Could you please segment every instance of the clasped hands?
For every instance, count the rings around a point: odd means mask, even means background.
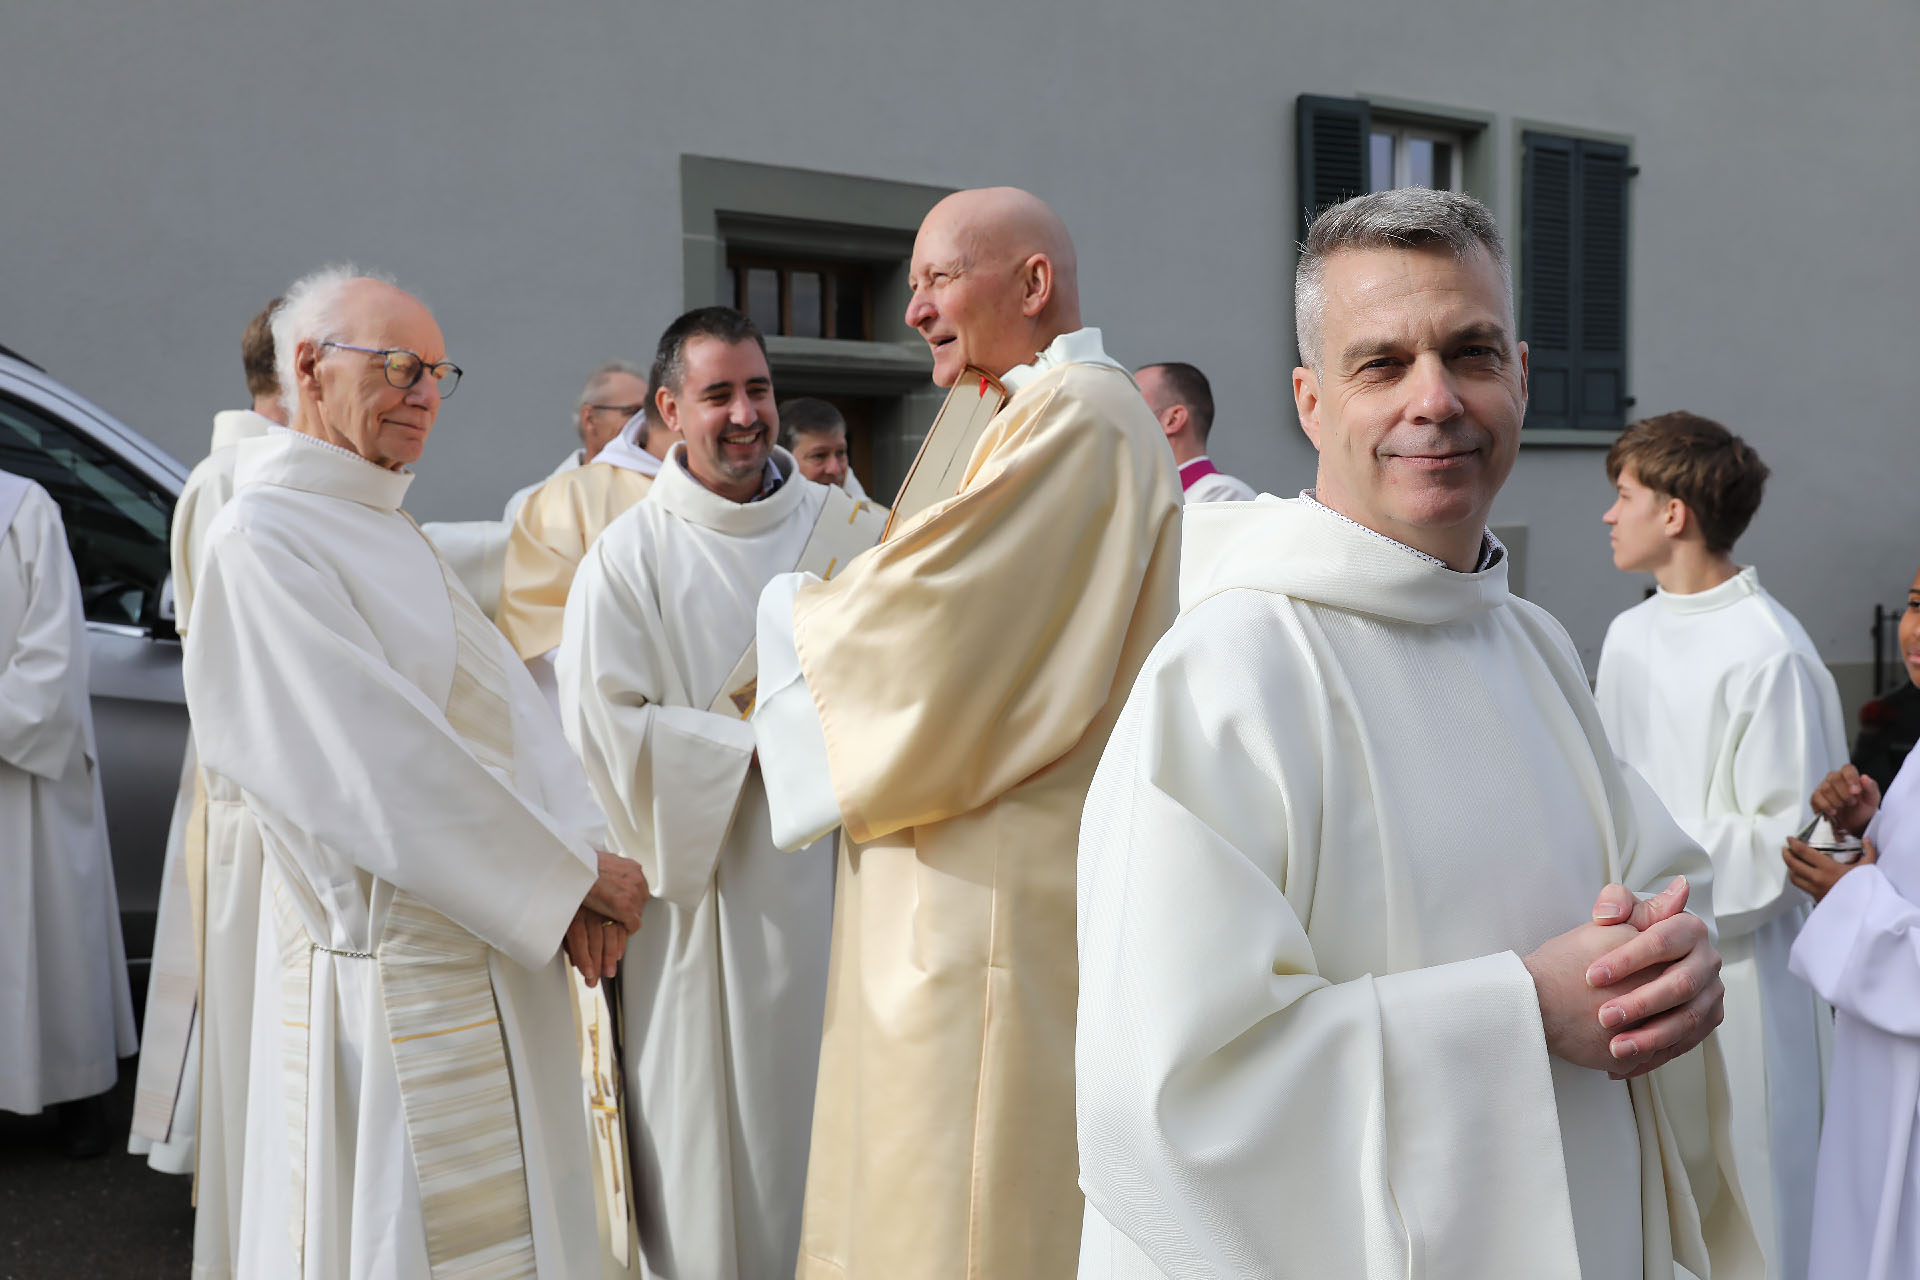
[[[578,970],[589,987],[597,986],[600,979],[614,977],[630,936],[640,928],[643,908],[651,893],[638,863],[605,851],[597,851],[599,875],[568,928],[563,942],[569,961]]]
[[[1535,982],[1549,1052],[1576,1065],[1606,1072],[1618,1081],[1648,1073],[1698,1046],[1723,1020],[1724,989],[1720,977],[1721,959],[1701,918],[1684,910],[1690,890],[1684,877],[1677,877],[1662,893],[1642,901],[1622,885],[1608,885],[1596,899],[1593,921],[1548,940],[1523,959]]]

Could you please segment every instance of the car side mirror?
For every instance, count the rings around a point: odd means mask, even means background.
[[[176,604],[172,578],[171,573],[162,581],[148,626],[154,639],[178,640]]]

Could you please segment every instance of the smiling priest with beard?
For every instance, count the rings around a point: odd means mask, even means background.
[[[1709,864],[1608,746],[1575,650],[1554,619],[1508,592],[1506,556],[1485,522],[1516,456],[1526,396],[1526,350],[1514,337],[1504,245],[1485,207],[1453,193],[1405,190],[1360,197],[1317,218],[1299,262],[1297,410],[1320,455],[1318,488],[1298,498],[1188,509],[1181,616],[1145,664],[1102,760],[1085,809],[1079,864],[1080,993],[1076,1058],[1081,1180],[1089,1200],[1079,1273],[1083,1280],[1205,1275],[1486,1280],[1631,1280],[1763,1274],[1727,1147],[1725,1078],[1713,1039],[1723,995],[1708,923]]]

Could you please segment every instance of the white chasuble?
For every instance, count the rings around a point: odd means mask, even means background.
[[[952,495],[898,522],[886,540],[828,582],[772,583],[760,608],[760,695],[755,725],[770,792],[781,786],[774,769],[807,751],[806,735],[784,731],[777,701],[798,698],[823,763],[825,808],[844,823],[800,1277],[884,1280],[1070,1276],[1082,1219],[1073,1134],[1074,842],[1093,768],[1138,668],[1175,613],[1180,542],[1179,494],[1170,450],[1134,384],[1101,350],[1097,329],[1062,336],[1038,361],[1004,376],[1013,395],[983,430]]]
[[[1704,847],[1714,865],[1714,904],[1726,991],[1725,1016],[1719,1035],[1726,1053],[1737,1156],[1773,1277],[1806,1278],[1829,1015],[1805,983],[1788,972],[1788,955],[1812,904],[1788,881],[1781,849],[1811,816],[1808,797],[1828,772],[1846,763],[1848,755],[1837,688],[1805,631],[1760,585],[1751,567],[1712,589],[1684,595],[1661,592],[1614,619],[1598,665],[1595,699],[1616,752],[1645,778],[1685,832]]]
[[[222,1200],[237,1209],[238,1179],[227,1176],[242,1154],[252,978],[259,878],[257,847],[228,848],[208,866],[206,807],[198,803],[197,759],[189,736],[170,828],[156,925],[130,1149],[163,1173],[196,1173],[196,1201],[207,1205],[196,1221],[196,1234],[234,1221],[213,1204]],[[232,495],[238,443],[263,436],[277,424],[252,410],[228,410],[215,414],[209,455],[192,469],[175,504],[169,543],[176,627],[185,643],[199,564],[209,528]],[[217,1000],[231,1015],[212,1035],[212,1062],[202,1069],[208,1041],[203,999],[204,949],[210,943],[214,950],[212,970]],[[209,937],[206,927],[209,905],[217,909],[219,928]],[[204,1130],[211,1148],[203,1160],[197,1138]],[[203,1082],[214,1095],[203,1110]]]
[[[1082,1280],[1241,1275],[1327,1280],[1642,1280],[1712,1276],[1759,1280],[1762,1264],[1735,1182],[1716,1042],[1629,1084],[1548,1057],[1534,985],[1520,957],[1551,937],[1588,921],[1598,890],[1615,880],[1647,893],[1686,873],[1703,914],[1711,903],[1711,867],[1608,746],[1572,644],[1548,614],[1508,593],[1506,564],[1459,575],[1307,501],[1264,499],[1187,508],[1181,616],[1145,665],[1088,794],[1079,858],[1080,1003],[1076,1051],[1081,1183],[1088,1196]]]
[[[1920,1275],[1920,752],[1907,757],[1867,832],[1878,853],[1877,862],[1848,871],[1813,909],[1792,950],[1791,967],[1834,1008],[1834,1037],[1829,1088],[1820,1143],[1810,1257],[1805,1273],[1818,1280],[1907,1280]]]
[[[797,475],[790,454],[774,451],[785,482],[764,500],[737,504],[707,490],[687,472],[677,444],[645,499],[616,519],[587,549],[567,600],[557,668],[564,725],[583,762],[619,852],[641,863],[654,897],[620,967],[628,1112],[644,1275],[665,1280],[752,1280],[793,1275],[798,1246],[826,978],[833,888],[831,841],[787,853],[774,847],[749,724],[708,709],[754,636],[755,602],[768,579],[794,568],[830,495]]]
[[[116,1082],[119,1057],[136,1052],[137,1044],[94,742],[88,687],[88,655],[79,586],[57,504],[38,484],[0,471],[0,1110],[34,1115],[46,1107],[107,1092]]]
[[[208,538],[186,657],[186,686],[209,797],[211,846],[227,825],[251,828],[264,856],[237,1276],[401,1280],[472,1274],[569,1279],[597,1272],[598,1238],[570,994],[558,943],[594,878],[598,815],[544,701],[507,646],[398,507],[410,479],[301,434],[279,431],[241,446],[236,495]],[[478,701],[493,713],[477,732],[465,710]],[[458,1026],[418,1028],[471,1008]]]

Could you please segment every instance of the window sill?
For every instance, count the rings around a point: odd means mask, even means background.
[[[1613,429],[1522,429],[1521,446],[1586,448],[1609,449],[1622,431]]]

